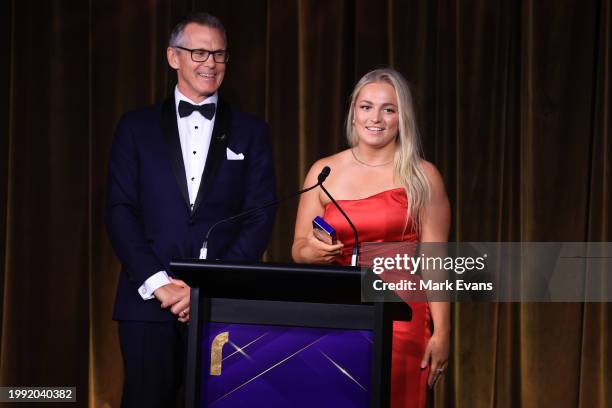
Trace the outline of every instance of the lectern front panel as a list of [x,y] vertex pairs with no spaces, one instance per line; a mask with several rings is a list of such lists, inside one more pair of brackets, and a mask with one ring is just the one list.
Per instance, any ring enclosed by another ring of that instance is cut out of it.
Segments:
[[370,407],[370,392],[373,334],[372,330],[341,329],[209,322],[203,325],[201,339],[200,406],[220,408],[244,406],[255,407]]

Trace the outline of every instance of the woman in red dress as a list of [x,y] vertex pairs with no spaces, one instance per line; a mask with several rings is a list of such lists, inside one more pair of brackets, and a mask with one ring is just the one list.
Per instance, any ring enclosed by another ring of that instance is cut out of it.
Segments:
[[[313,185],[323,167],[329,166],[332,170],[325,183],[326,187],[337,200],[356,226],[361,242],[447,242],[450,221],[450,209],[442,178],[435,166],[422,158],[411,93],[406,80],[394,69],[378,69],[368,73],[358,82],[353,91],[346,123],[346,132],[350,148],[339,153],[319,160],[312,166],[305,179],[305,186]],[[391,407],[425,407],[428,386],[432,387],[446,369],[449,349],[450,309],[447,302],[409,303],[413,310],[412,322],[394,322],[391,385]],[[292,255],[297,263],[334,263],[348,265],[353,244],[353,234],[348,224],[322,191],[316,189],[302,195],[298,209]],[[321,241],[313,235],[312,221],[315,216],[321,216],[336,229],[339,242],[333,246]]]

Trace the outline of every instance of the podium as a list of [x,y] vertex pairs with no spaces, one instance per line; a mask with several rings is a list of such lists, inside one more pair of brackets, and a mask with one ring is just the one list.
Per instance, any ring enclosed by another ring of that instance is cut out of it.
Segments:
[[411,310],[406,304],[361,303],[362,272],[356,268],[321,265],[254,263],[245,264],[202,260],[186,260],[171,262],[171,270],[191,287],[185,390],[185,406],[190,408],[259,407],[389,407],[392,320],[411,320]]

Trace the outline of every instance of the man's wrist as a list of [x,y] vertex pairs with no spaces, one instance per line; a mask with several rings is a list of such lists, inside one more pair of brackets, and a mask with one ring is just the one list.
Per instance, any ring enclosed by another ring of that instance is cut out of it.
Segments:
[[148,278],[144,283],[138,290],[141,297],[145,300],[153,299],[154,297],[155,291],[161,287],[171,283],[166,271],[160,271]]

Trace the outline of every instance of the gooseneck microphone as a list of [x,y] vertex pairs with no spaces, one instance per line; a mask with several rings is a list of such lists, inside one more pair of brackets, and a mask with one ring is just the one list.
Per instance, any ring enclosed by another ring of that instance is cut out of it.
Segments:
[[328,166],[325,166],[317,177],[317,183],[310,187],[298,191],[290,195],[284,197],[264,204],[237,214],[233,216],[220,220],[213,224],[207,231],[200,253],[199,259],[207,259],[207,244],[212,231],[219,225],[228,222],[250,215],[256,212],[272,206],[276,205],[289,199],[298,196],[319,186],[323,187],[322,184],[329,175],[331,170]]
[[321,181],[320,186],[321,188],[334,205],[341,213],[347,221],[352,229],[354,234],[354,243],[352,255],[351,260],[351,266],[357,266],[358,262],[359,254],[359,242],[358,233],[356,228],[348,216],[325,188]]

